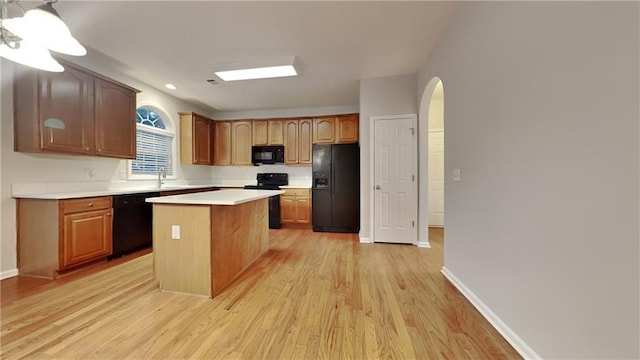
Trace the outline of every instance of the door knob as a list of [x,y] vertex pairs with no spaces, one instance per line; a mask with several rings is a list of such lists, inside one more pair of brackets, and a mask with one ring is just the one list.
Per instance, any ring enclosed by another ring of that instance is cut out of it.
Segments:
[[380,190],[381,188],[381,186],[380,185],[376,185],[375,188],[376,190]]

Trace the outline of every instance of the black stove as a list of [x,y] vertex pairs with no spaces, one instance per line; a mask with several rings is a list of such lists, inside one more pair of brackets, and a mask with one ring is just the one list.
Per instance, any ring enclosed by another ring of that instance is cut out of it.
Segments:
[[277,190],[281,186],[288,185],[288,173],[258,173],[256,177],[257,185],[245,185],[245,189],[273,189]]
[[[280,186],[284,186],[288,185],[288,173],[258,173],[256,177],[257,185],[245,185],[244,189],[276,190],[280,190]],[[280,216],[280,195],[269,197],[269,228],[273,229],[277,229],[281,228]]]

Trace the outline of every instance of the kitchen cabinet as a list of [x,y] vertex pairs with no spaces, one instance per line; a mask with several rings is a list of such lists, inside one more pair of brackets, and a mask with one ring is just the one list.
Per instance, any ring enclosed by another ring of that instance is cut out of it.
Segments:
[[289,165],[304,164],[312,164],[312,119],[288,119],[284,121],[284,136],[285,158],[285,164]]
[[267,120],[252,120],[252,145],[268,145],[268,124]]
[[280,196],[281,216],[281,222],[284,227],[311,227],[311,197],[309,189],[282,189],[286,192]]
[[240,121],[231,121],[231,161],[232,165],[252,165],[251,142],[251,132],[252,126],[251,121],[245,120]]
[[298,164],[312,164],[312,119],[299,119],[298,134]]
[[335,143],[335,117],[331,116],[327,117],[315,118],[313,120],[313,143]]
[[179,112],[180,120],[180,148],[181,152],[180,156],[181,164],[214,165],[214,145],[215,129],[214,120],[199,114],[191,112]]
[[336,135],[335,137],[336,143],[357,143],[359,140],[358,133],[359,135],[359,118],[358,114],[349,114],[345,115],[341,115],[336,117]]
[[94,84],[95,106],[95,125],[96,147],[96,155],[120,158],[136,159],[136,93],[132,90],[111,82],[96,77]]
[[16,67],[14,86],[15,111],[14,122],[14,150],[22,152],[42,152],[76,154],[135,159],[135,118],[136,90],[127,86],[71,64],[65,63],[65,72],[56,73]]
[[313,143],[357,143],[359,140],[358,134],[359,126],[359,114],[346,114],[344,115],[331,116],[316,118],[313,119]]
[[231,156],[232,151],[231,144],[231,121],[214,121],[214,158],[213,165],[231,165],[232,161]]
[[60,273],[86,263],[106,258],[112,251],[112,200],[110,196],[96,197],[63,200],[17,199],[18,227],[18,267],[21,274],[55,278]]
[[283,128],[284,120],[280,119],[263,119],[259,120],[252,120],[252,145],[284,145]]

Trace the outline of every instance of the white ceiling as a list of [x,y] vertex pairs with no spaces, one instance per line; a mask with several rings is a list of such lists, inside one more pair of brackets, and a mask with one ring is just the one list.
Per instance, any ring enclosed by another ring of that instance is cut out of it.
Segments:
[[[155,1],[62,1],[56,2],[55,7],[76,38],[92,52],[99,52],[112,59],[114,68],[132,77],[194,104],[207,106],[213,111],[259,110],[350,105],[359,104],[359,79],[419,73],[458,9],[458,2],[363,2],[269,2]],[[232,82],[210,85],[206,80],[212,78],[217,65],[232,62],[250,62],[294,55],[302,73],[297,77]],[[172,92],[163,87],[169,81],[179,88]]]

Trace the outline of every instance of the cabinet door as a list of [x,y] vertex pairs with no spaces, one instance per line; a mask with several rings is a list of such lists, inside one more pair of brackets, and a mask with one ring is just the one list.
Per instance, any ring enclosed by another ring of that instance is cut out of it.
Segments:
[[295,204],[296,214],[296,223],[301,224],[310,224],[310,201],[309,197],[296,196]]
[[214,165],[231,165],[231,123],[228,121],[215,121],[214,124],[215,129],[214,134]]
[[232,139],[231,143],[232,147],[232,165],[252,165],[251,152],[251,121],[232,121]]
[[324,117],[322,118],[317,118],[313,119],[313,143],[335,143],[335,117]]
[[268,145],[283,145],[284,143],[283,124],[283,120],[268,120]]
[[39,101],[40,109],[39,118],[40,136],[40,147],[44,150],[51,150],[71,153],[94,154],[94,82],[94,77],[67,65],[66,71],[59,73],[49,73],[42,71],[38,72],[40,79]]
[[267,120],[252,120],[252,145],[268,145],[268,124]]
[[194,114],[193,117],[193,142],[192,146],[193,148],[193,164],[203,164],[208,165],[212,164],[212,154],[213,152],[211,147],[212,141],[211,137],[212,133],[210,128],[212,125],[210,120]]
[[350,114],[352,115],[340,116],[337,118],[336,131],[336,143],[358,143],[358,114]]
[[298,120],[286,120],[284,126],[284,140],[285,160],[285,164],[297,164],[298,162]]
[[96,155],[132,159],[136,159],[136,95],[134,91],[111,82],[96,78],[95,81],[95,121]]
[[296,213],[295,196],[282,195],[280,196],[281,214],[281,223],[296,223]]
[[101,210],[68,214],[64,216],[62,253],[60,255],[60,268],[62,269],[73,265],[107,256],[112,253],[112,224],[111,209]]
[[298,136],[298,164],[312,164],[312,121],[309,119],[303,119],[299,121]]

